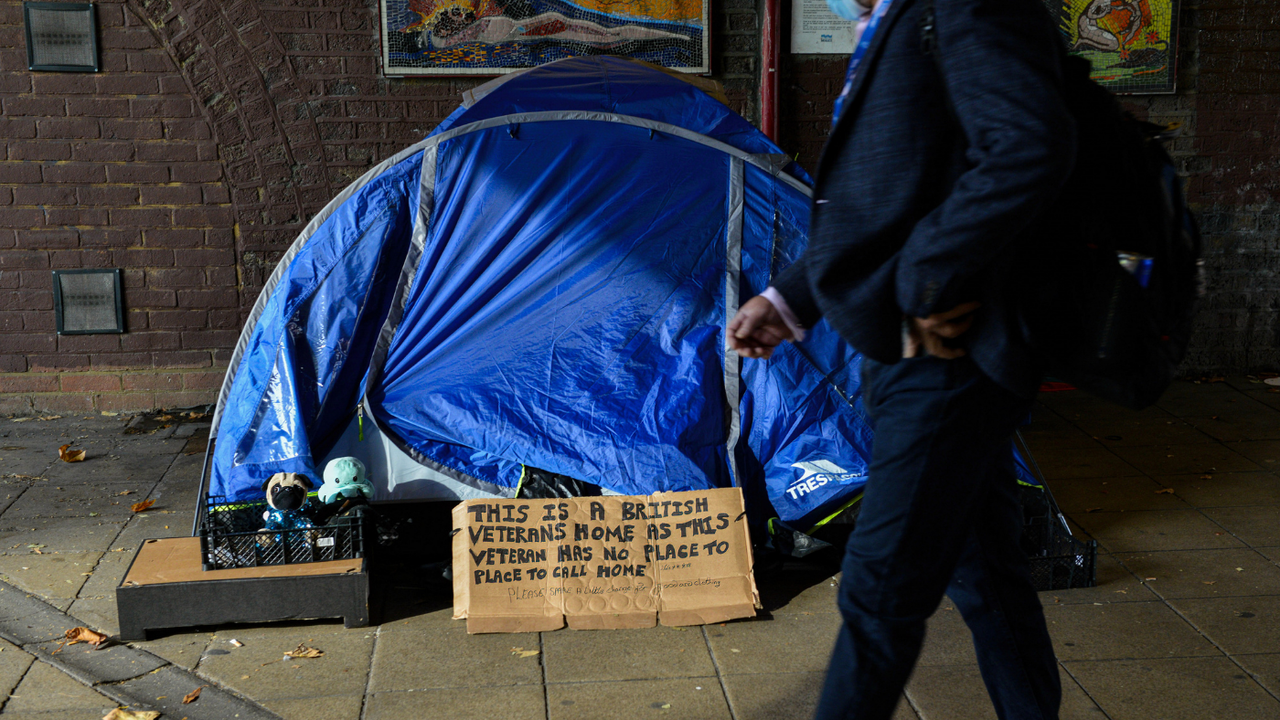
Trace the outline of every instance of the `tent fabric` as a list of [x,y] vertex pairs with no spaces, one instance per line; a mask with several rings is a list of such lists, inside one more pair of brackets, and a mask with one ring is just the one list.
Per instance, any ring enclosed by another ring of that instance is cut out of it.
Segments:
[[262,482],[276,471],[300,472],[319,479],[326,459],[351,453],[366,462],[379,500],[513,496],[525,465],[597,484],[607,492],[632,494],[741,485],[753,515],[807,528],[856,496],[865,480],[870,434],[858,397],[858,355],[822,323],[803,344],[783,346],[770,361],[741,360],[728,349],[724,329],[742,299],[758,293],[804,249],[808,219],[808,177],[750,124],[701,90],[667,73],[623,59],[599,57],[565,60],[494,81],[422,141],[374,169],[347,189],[306,228],[264,288],[234,355],[215,415],[209,494],[237,500],[258,499]]

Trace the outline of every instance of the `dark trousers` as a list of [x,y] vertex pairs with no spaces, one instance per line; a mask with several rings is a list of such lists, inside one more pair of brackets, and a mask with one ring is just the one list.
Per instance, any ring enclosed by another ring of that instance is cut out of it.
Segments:
[[1058,670],[1044,618],[1019,541],[1023,519],[1012,462],[1012,433],[1031,405],[990,381],[967,357],[948,361],[926,356],[885,366],[865,359],[862,395],[875,432],[869,477],[858,522],[847,544],[838,601],[844,622],[837,639],[817,713],[818,720],[889,720],[920,653],[927,618],[936,610],[944,593],[952,599],[972,632],[982,675],[1000,720],[1056,720],[1061,693]]

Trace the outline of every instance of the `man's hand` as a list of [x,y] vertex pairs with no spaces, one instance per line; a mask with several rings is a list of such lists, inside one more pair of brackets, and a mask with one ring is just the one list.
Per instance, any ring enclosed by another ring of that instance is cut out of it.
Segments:
[[752,298],[742,305],[727,327],[730,347],[743,357],[768,359],[774,349],[784,341],[793,339],[792,333],[773,304],[760,295]]
[[903,358],[917,357],[922,349],[926,354],[945,359],[954,359],[966,355],[963,349],[949,347],[944,343],[948,339],[957,338],[970,328],[973,318],[972,313],[980,307],[979,302],[968,302],[944,312],[933,314],[924,318],[910,317],[906,319],[903,341]]

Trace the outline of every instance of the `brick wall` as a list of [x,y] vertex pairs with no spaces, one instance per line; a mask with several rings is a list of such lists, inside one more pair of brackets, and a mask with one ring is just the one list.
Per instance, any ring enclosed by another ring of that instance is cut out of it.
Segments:
[[[1137,115],[1158,122],[1181,121],[1185,132],[1169,147],[1186,181],[1188,200],[1199,215],[1204,236],[1209,291],[1198,313],[1194,338],[1184,366],[1185,373],[1280,371],[1280,36],[1280,0],[1183,0],[1179,47],[1178,92],[1173,95],[1127,96],[1124,104]],[[842,85],[846,58],[818,55],[784,57],[781,112],[782,144],[787,152],[797,153],[803,166],[814,170],[829,125],[831,104]]]
[[[0,333],[0,413],[126,411],[212,402],[244,319],[271,269],[313,214],[366,169],[425,135],[460,103],[460,94],[484,79],[388,79],[380,76],[377,0],[99,0],[102,72],[95,74],[34,73],[27,71],[20,0],[0,0]],[[122,335],[56,336],[49,270],[67,267],[123,267],[128,331]],[[723,82],[734,109],[757,119],[758,25],[755,0],[714,0],[713,76]]]

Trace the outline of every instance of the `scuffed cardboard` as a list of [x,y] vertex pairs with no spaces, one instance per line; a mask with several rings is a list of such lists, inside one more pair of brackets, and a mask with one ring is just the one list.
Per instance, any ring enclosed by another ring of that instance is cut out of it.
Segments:
[[529,500],[479,499],[460,503],[453,511],[454,618],[466,618],[468,633],[545,631],[567,626],[577,629],[612,629],[705,624],[753,616],[760,603],[752,571],[753,561],[740,488],[649,495]]

